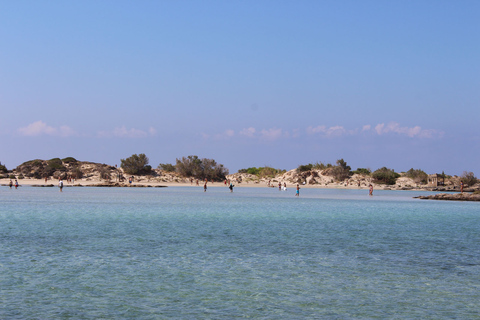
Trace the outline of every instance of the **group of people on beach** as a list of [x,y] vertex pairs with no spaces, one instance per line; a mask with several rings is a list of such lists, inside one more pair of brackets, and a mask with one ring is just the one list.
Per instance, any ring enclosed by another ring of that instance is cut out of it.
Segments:
[[[225,178],[224,184],[229,188],[230,192],[234,192],[233,191],[234,186],[232,181],[230,180],[226,180]],[[16,180],[15,178],[15,184],[10,178],[9,186],[11,190],[14,185],[16,190],[19,186],[17,178]],[[62,193],[64,184],[62,179],[60,177],[58,186],[61,193]],[[295,196],[299,196],[300,187],[298,183],[297,182]],[[209,179],[205,178],[204,183],[204,192],[208,191],[207,190],[207,186],[208,180]],[[371,183],[369,186],[369,195],[372,196],[373,194],[373,186]],[[283,184],[283,190],[285,191],[287,190],[287,186],[285,181]],[[279,191],[281,191],[282,189],[282,184],[280,181],[278,184]],[[129,178],[129,183],[133,183],[133,176]],[[463,192],[463,183],[462,181],[461,188],[461,192]],[[196,185],[199,185],[198,178],[196,181]],[[270,182],[269,180],[267,186],[271,186]],[[192,177],[191,182],[193,185],[193,179]]]

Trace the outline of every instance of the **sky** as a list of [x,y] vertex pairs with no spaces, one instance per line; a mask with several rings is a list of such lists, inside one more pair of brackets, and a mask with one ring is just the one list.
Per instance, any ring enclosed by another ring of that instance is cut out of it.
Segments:
[[214,159],[234,173],[243,168],[269,166],[290,171],[302,164],[321,162],[335,164],[337,159],[344,159],[353,169],[389,167],[399,173],[414,168],[427,172],[460,175],[466,170],[480,177],[480,40],[480,1],[412,1],[408,0],[374,1],[273,1],[267,0],[209,1],[112,1],[16,1],[0,0],[0,162],[10,170],[28,160],[73,157],[77,159],[114,165],[133,154],[146,153],[153,167],[190,155]]

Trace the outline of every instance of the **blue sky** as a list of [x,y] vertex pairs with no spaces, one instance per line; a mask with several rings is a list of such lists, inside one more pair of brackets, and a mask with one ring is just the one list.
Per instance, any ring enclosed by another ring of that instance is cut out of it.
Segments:
[[176,158],[191,155],[215,159],[234,172],[242,168],[266,165],[289,170],[301,164],[317,162],[333,163],[342,157],[352,168],[367,167],[373,170],[386,166],[399,172],[418,167],[429,173],[442,172],[460,175],[466,170],[480,175],[480,136],[478,123],[480,119],[480,40],[479,1],[85,1],[21,1],[0,1],[0,161],[11,169],[28,160],[72,156],[80,160],[115,164],[135,153],[146,153],[153,168],[160,163],[175,163]]

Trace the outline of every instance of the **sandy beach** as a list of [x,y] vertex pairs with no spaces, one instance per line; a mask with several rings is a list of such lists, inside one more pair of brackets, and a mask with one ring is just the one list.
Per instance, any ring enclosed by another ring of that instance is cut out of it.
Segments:
[[[158,181],[155,179],[140,178],[134,179],[132,183],[125,181],[121,182],[87,178],[88,179],[78,179],[71,182],[63,181],[65,187],[151,187],[190,187],[203,188],[203,182],[199,181],[197,186],[195,179],[193,183],[182,181]],[[45,179],[37,179],[25,178],[17,180],[20,187],[58,187],[59,180],[55,179],[48,179],[45,183]],[[313,184],[300,184],[300,188],[350,189],[363,189],[367,190],[369,186],[363,186],[341,183],[332,183],[327,185]],[[233,182],[235,188],[246,188],[253,187],[278,188],[278,182],[272,182],[271,186],[269,187],[267,181],[249,181],[247,182]],[[229,186],[222,182],[212,182],[208,181],[207,187],[222,187],[226,188]],[[282,189],[285,182],[287,189],[295,189],[297,184],[286,181],[282,181]],[[5,186],[9,185],[11,179],[0,179],[0,185]],[[384,185],[376,185],[373,189],[385,189]],[[13,189],[16,181],[12,179],[13,185]]]

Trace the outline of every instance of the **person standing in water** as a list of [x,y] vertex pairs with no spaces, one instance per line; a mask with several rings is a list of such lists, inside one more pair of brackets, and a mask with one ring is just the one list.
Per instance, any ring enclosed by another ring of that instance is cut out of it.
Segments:
[[372,196],[373,196],[373,186],[371,183],[369,186],[369,195]]
[[204,187],[204,192],[208,191],[207,190],[207,182],[208,182],[207,178],[205,178]]
[[17,189],[19,185],[17,179],[15,179],[15,189]]
[[298,198],[299,194],[299,190],[300,190],[299,184],[297,184],[296,191],[295,197],[296,195]]
[[63,182],[60,178],[59,183],[59,189],[61,193],[63,190]]
[[10,189],[12,189],[13,183],[11,179],[10,180],[9,185]]
[[233,188],[234,186],[232,182],[230,182],[229,188],[231,193],[232,191],[233,193]]

